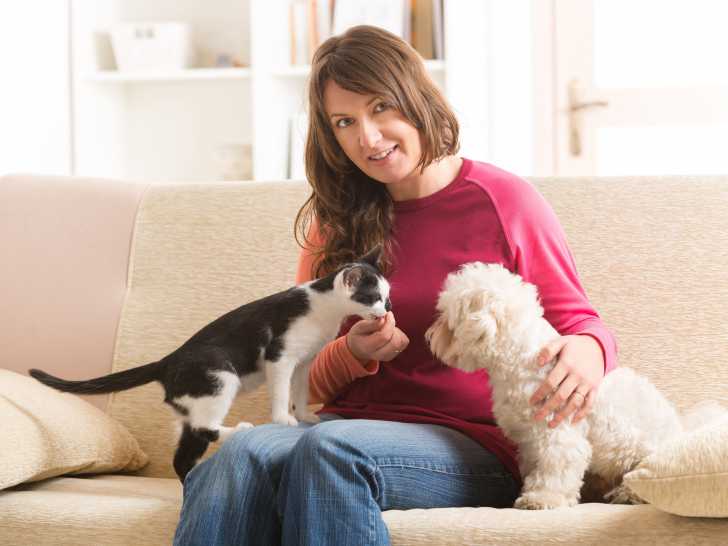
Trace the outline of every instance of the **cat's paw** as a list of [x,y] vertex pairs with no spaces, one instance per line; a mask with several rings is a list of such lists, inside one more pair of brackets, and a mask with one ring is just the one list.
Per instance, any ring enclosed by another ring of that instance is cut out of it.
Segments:
[[304,411],[296,411],[295,416],[299,422],[304,422],[314,424],[320,423],[320,417],[310,410]]
[[236,426],[232,427],[221,427],[218,429],[219,435],[219,440],[222,442],[226,441],[229,437],[238,432],[244,430],[248,430],[254,427],[253,423],[245,422],[239,422]]
[[274,416],[273,415],[272,422],[276,424],[292,426],[298,426],[298,420],[292,415],[287,413],[282,415]]
[[234,428],[236,432],[242,430],[246,430],[254,427],[253,423],[247,422],[240,421]]

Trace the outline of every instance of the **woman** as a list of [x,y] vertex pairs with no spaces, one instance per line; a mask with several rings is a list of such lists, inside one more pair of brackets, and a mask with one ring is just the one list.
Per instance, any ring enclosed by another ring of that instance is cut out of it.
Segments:
[[314,55],[309,91],[309,126],[305,165],[313,193],[300,211],[295,224],[306,240],[297,271],[299,283],[319,276],[383,243],[385,250],[382,266],[391,284],[392,311],[382,319],[354,320],[314,360],[310,375],[312,401],[324,402],[321,424],[292,427],[264,425],[231,437],[215,455],[188,474],[176,544],[389,544],[381,510],[457,506],[511,506],[520,488],[514,449],[494,424],[487,374],[466,374],[436,361],[425,344],[424,333],[434,318],[437,294],[447,274],[468,261],[499,262],[538,286],[547,318],[563,336],[542,351],[543,362],[558,357],[557,364],[533,398],[536,420],[556,410],[551,427],[570,417],[578,421],[589,411],[604,373],[616,365],[615,341],[590,305],[581,286],[561,228],[550,207],[528,183],[493,166],[458,157],[458,122],[413,49],[399,38],[378,28],[361,26],[326,41]]

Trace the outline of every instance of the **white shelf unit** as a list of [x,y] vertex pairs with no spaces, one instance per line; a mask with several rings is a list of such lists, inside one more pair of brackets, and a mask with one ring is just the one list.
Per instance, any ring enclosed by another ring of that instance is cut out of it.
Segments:
[[193,68],[186,69],[149,72],[145,71],[133,72],[121,72],[114,70],[99,70],[91,73],[86,77],[86,81],[93,82],[127,83],[165,81],[223,80],[233,80],[248,79],[251,72],[249,68]]
[[[73,131],[73,174],[151,181],[211,181],[220,179],[219,150],[230,145],[251,145],[254,179],[283,179],[288,177],[291,117],[305,109],[308,66],[289,65],[289,0],[280,0],[130,0],[72,0]],[[483,158],[487,151],[487,13],[481,0],[444,0],[445,60],[426,61],[427,68],[453,104],[463,127],[463,154]],[[107,32],[115,22],[182,21],[192,24],[194,44],[201,50],[201,66],[184,70],[130,73],[116,71]],[[243,68],[211,68],[215,53],[232,54],[247,67]]]

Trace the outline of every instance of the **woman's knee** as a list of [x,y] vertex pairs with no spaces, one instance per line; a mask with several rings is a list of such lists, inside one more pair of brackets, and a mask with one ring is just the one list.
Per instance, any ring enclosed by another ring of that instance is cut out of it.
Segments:
[[321,423],[307,430],[295,446],[294,454],[295,458],[305,460],[310,464],[314,464],[334,458],[357,458],[366,457],[365,453],[359,446],[363,443],[362,430],[352,426],[352,421],[342,420],[334,420]]
[[214,457],[222,467],[243,468],[252,465],[259,469],[267,469],[281,464],[286,458],[295,442],[290,439],[288,434],[278,425],[261,425],[248,430],[238,432],[227,439],[220,448]]

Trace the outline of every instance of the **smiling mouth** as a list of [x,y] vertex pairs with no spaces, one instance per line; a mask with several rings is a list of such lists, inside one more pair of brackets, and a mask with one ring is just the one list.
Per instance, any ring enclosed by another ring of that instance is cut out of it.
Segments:
[[398,148],[398,145],[394,145],[394,146],[375,155],[369,156],[368,159],[371,160],[378,161],[382,160],[386,158],[394,151]]

